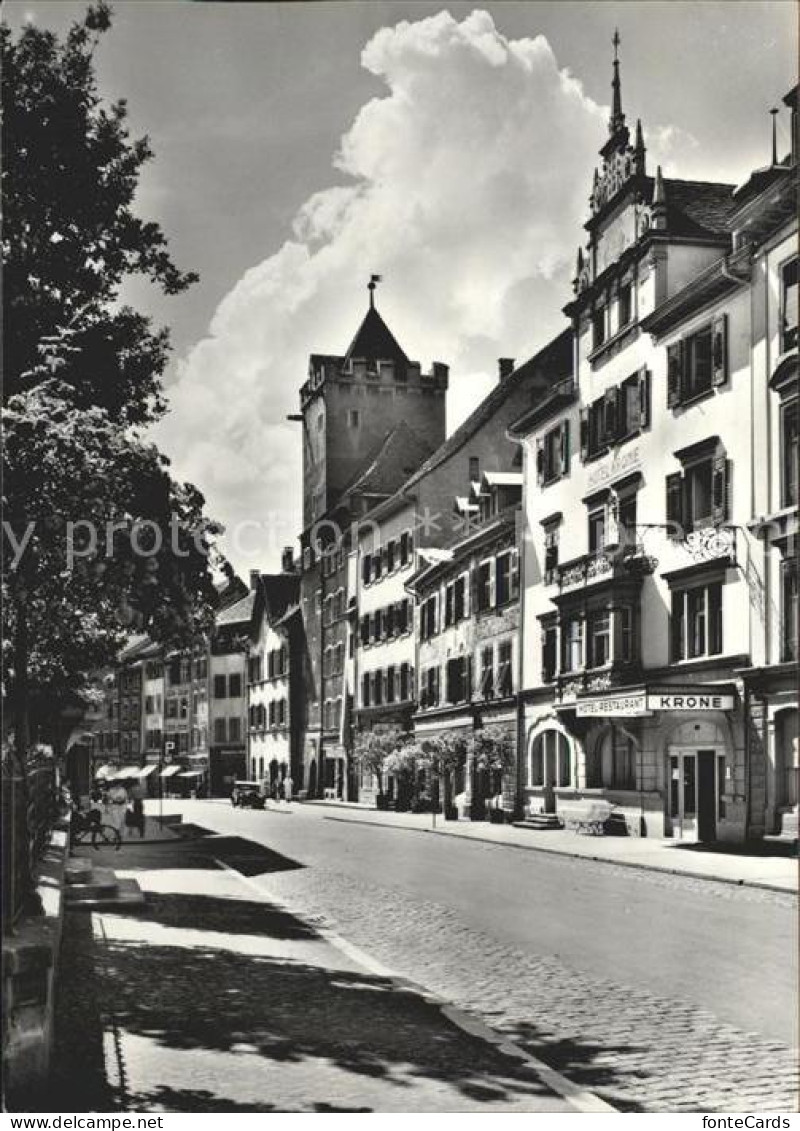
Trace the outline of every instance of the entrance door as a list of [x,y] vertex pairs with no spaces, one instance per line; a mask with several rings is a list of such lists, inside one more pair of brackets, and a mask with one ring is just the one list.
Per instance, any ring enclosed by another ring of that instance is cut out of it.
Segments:
[[702,842],[713,842],[716,838],[717,788],[716,771],[716,750],[699,750],[698,755],[698,839]]
[[697,840],[697,759],[695,753],[682,752],[670,755],[670,813],[672,824],[673,836],[680,839]]
[[669,757],[670,779],[670,813],[673,836],[682,840],[709,842],[716,840],[718,803],[720,784],[717,750],[675,751]]

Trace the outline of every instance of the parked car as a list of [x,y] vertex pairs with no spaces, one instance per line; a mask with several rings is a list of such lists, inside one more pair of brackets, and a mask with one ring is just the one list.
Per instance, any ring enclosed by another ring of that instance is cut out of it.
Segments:
[[262,792],[260,783],[253,781],[235,781],[231,796],[231,804],[235,807],[265,809],[266,797]]

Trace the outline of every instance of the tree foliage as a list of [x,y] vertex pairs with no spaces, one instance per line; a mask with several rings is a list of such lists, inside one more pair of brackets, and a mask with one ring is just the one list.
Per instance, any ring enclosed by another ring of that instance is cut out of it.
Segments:
[[119,301],[124,282],[133,275],[146,276],[168,296],[181,292],[196,278],[173,265],[161,228],[135,215],[134,200],[141,168],[152,156],[147,140],[130,138],[124,101],[108,107],[97,92],[94,51],[112,21],[109,7],[100,1],[63,38],[30,24],[16,37],[2,25],[4,253],[4,571],[5,685],[19,753],[27,747],[29,703],[85,688],[91,669],[110,662],[130,628],[145,630],[162,643],[186,643],[208,626],[215,597],[211,571],[215,526],[203,514],[204,499],[195,487],[173,481],[167,461],[141,432],[165,410],[161,378],[167,358],[168,334]]

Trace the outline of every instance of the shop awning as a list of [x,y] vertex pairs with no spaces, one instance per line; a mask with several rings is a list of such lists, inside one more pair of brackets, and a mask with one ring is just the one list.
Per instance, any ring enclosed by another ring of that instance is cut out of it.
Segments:
[[140,770],[139,766],[133,765],[129,765],[118,770],[113,776],[113,780],[121,780],[138,777]]
[[181,768],[179,765],[171,765],[166,767],[161,771],[160,776],[162,778],[173,776],[179,772]]
[[96,778],[100,778],[104,779],[110,777],[114,772],[116,768],[109,764],[105,764],[95,771],[94,776]]
[[147,777],[157,769],[157,765],[154,763],[152,764],[141,766],[138,772],[138,776],[141,778]]
[[195,770],[181,772],[178,776],[186,778],[199,777],[203,776],[203,771]]

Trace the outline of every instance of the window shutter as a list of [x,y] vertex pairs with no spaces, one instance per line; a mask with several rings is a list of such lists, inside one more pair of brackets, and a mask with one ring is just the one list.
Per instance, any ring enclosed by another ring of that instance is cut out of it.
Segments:
[[603,439],[604,443],[613,443],[617,438],[619,423],[618,400],[618,389],[615,387],[607,390],[604,397],[603,414]]
[[433,701],[433,705],[438,705],[440,697],[440,670],[438,666],[433,669],[433,692],[432,697]]
[[730,462],[723,453],[715,456],[713,463],[712,492],[712,514],[713,522],[719,524],[727,522],[730,518],[729,496],[730,482]]
[[673,408],[680,404],[683,396],[684,345],[684,344],[681,340],[667,347],[667,408]]
[[538,438],[536,441],[536,458],[537,480],[537,485],[542,485],[544,481],[544,448],[542,439]]
[[496,604],[496,560],[493,559],[490,563],[490,574],[489,597],[489,607],[494,608]]
[[580,411],[580,444],[581,458],[584,462],[588,458],[590,433],[589,422],[589,408],[582,408]]
[[471,572],[467,571],[462,575],[463,583],[463,614],[465,619],[469,618],[471,610]]
[[684,517],[683,512],[683,477],[681,473],[674,473],[666,476],[666,516],[667,522],[677,524],[680,530],[669,530],[669,537],[676,539],[682,538]]
[[649,426],[650,422],[650,374],[647,368],[643,367],[639,372],[638,376],[639,382],[639,424],[640,428],[645,428]]
[[402,700],[402,686],[401,671],[400,667],[396,667],[394,671],[395,691],[395,698],[398,702]]
[[569,468],[570,447],[569,420],[565,420],[561,423],[559,441],[560,465],[560,475],[567,475]]
[[472,655],[468,655],[465,659],[464,670],[464,681],[463,696],[466,701],[472,699],[473,659]]
[[516,549],[511,552],[510,567],[510,596],[511,600],[515,600],[519,598],[519,553]]
[[725,384],[728,378],[728,353],[727,330],[727,315],[723,314],[716,318],[712,325],[712,385],[717,386]]

